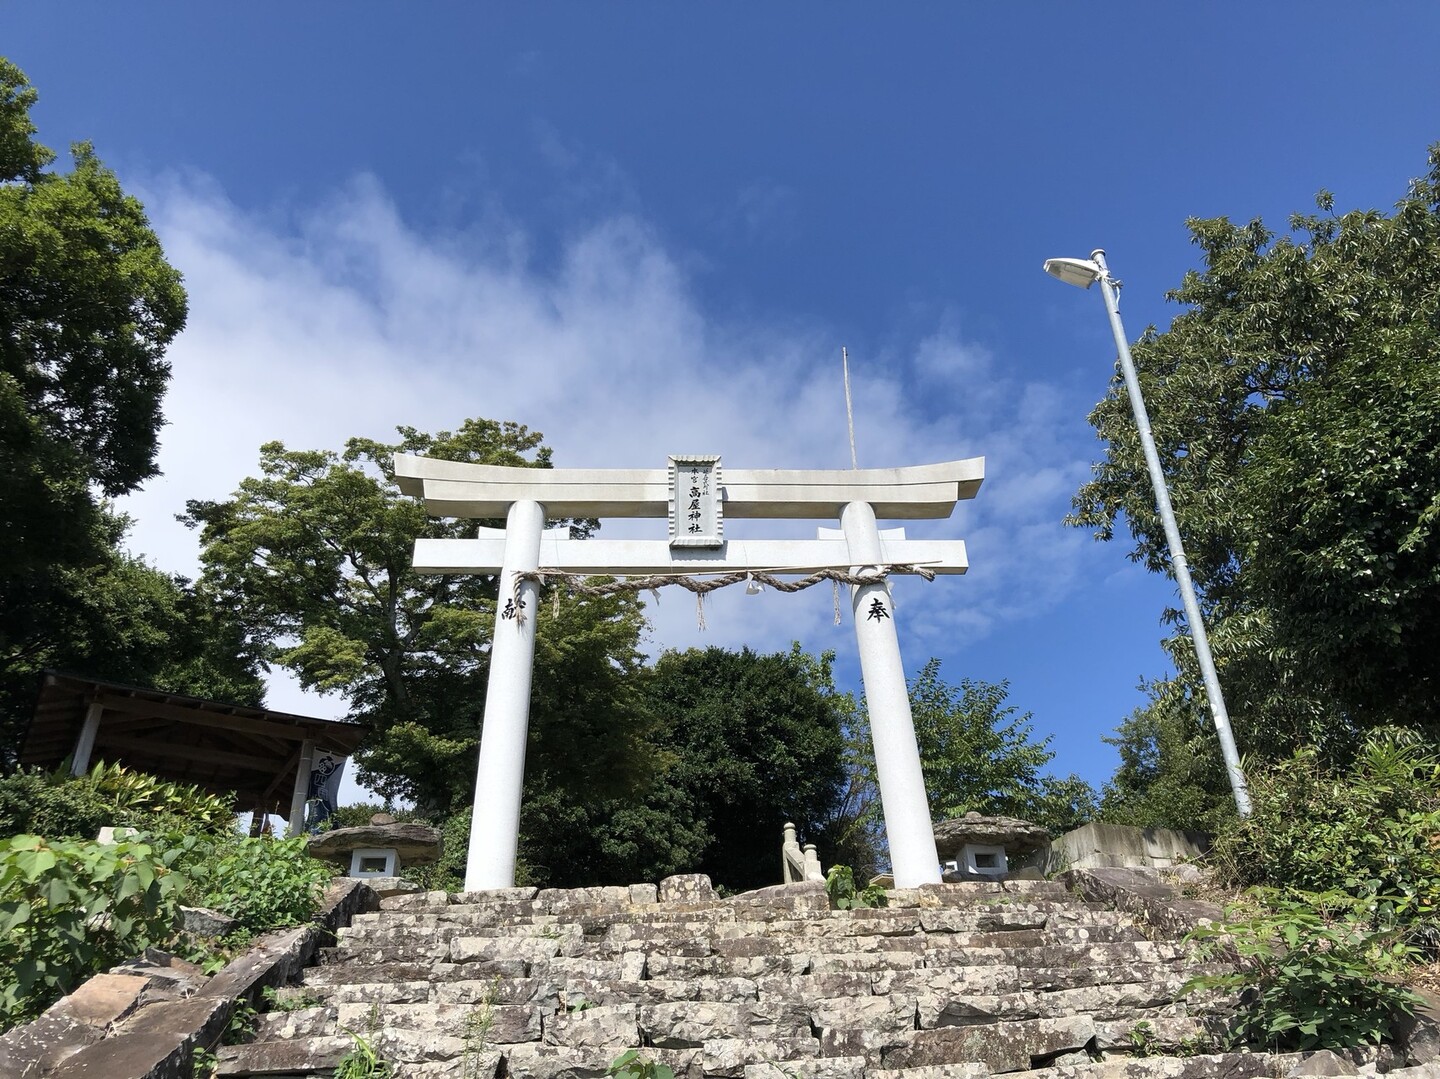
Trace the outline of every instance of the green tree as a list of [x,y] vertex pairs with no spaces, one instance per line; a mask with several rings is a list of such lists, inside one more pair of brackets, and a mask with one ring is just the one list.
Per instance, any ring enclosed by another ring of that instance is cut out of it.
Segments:
[[[1014,706],[1005,706],[1009,684],[963,679],[958,687],[940,677],[940,660],[932,658],[909,684],[909,699],[932,818],[939,821],[974,811],[988,815],[1008,815],[1035,822],[1058,834],[1087,822],[1095,812],[1095,794],[1088,784],[1077,776],[1057,777],[1042,771],[1055,755],[1049,748],[1050,737],[1032,741],[1031,713],[1018,714]],[[875,792],[877,783],[868,719],[862,714],[851,736],[856,748],[852,755],[866,788]],[[868,814],[877,821],[882,807],[873,795],[865,799]]]
[[[1440,598],[1440,454],[1440,148],[1431,149],[1429,173],[1414,181],[1392,214],[1361,210],[1337,215],[1328,193],[1317,198],[1318,213],[1292,217],[1289,234],[1277,237],[1258,220],[1238,226],[1223,218],[1188,222],[1203,261],[1168,297],[1186,308],[1163,333],[1148,330],[1133,350],[1241,751],[1252,758],[1277,759],[1312,744],[1331,762],[1346,759],[1370,728],[1396,723],[1440,734],[1440,650],[1429,613]],[[1077,493],[1072,521],[1108,538],[1123,513],[1135,538],[1131,556],[1158,572],[1169,572],[1168,555],[1121,379],[1090,417],[1109,448],[1093,479]],[[1189,707],[1199,721],[1206,705],[1182,619],[1171,611],[1178,633],[1167,643],[1180,673],[1161,693],[1167,707]]]
[[843,724],[849,711],[848,698],[835,692],[830,672],[831,654],[813,657],[796,646],[791,651],[760,655],[746,648],[736,652],[715,647],[665,652],[656,662],[643,683],[647,707],[656,722],[652,737],[673,758],[658,785],[668,792],[658,806],[676,815],[689,811],[695,823],[686,832],[693,839],[702,825],[707,840],[690,870],[709,874],[714,881],[736,891],[778,883],[782,825],[793,821],[804,836],[827,850],[833,849],[837,811],[845,785]]
[[[392,457],[396,451],[501,465],[548,467],[550,456],[539,435],[519,425],[477,419],[433,436],[402,427],[396,445],[351,438],[342,452],[289,450],[277,442],[261,447],[261,475],[245,479],[227,502],[189,502],[187,521],[201,530],[203,586],[221,605],[237,611],[254,645],[268,661],[290,669],[305,688],[344,695],[352,717],[373,732],[357,755],[361,779],[388,799],[408,799],[439,819],[470,805],[495,613],[496,577],[482,574],[421,575],[410,568],[416,537],[461,537],[473,533],[474,522],[430,518],[421,502],[401,495],[393,482]],[[646,720],[634,694],[643,617],[635,597],[579,598],[548,592],[539,603],[527,786],[610,791],[628,788],[643,753]]]
[[161,401],[170,374],[164,351],[185,322],[186,303],[178,272],[168,264],[141,207],[84,143],[74,145],[70,173],[51,171],[54,154],[38,142],[28,113],[37,96],[17,67],[0,58],[0,443],[7,466],[0,472],[0,767],[13,764],[34,699],[37,671],[48,666],[78,669],[97,676],[155,685],[173,691],[258,701],[259,680],[222,615],[208,609],[181,579],[168,576],[120,550],[127,523],[99,500],[132,490],[154,474]]
[[1234,807],[1216,733],[1206,717],[1200,718],[1185,703],[1160,697],[1162,687],[1153,683],[1146,687],[1152,698],[1145,706],[1136,709],[1107,741],[1117,747],[1122,761],[1103,791],[1097,816],[1105,822],[1132,826],[1217,831],[1234,818]]

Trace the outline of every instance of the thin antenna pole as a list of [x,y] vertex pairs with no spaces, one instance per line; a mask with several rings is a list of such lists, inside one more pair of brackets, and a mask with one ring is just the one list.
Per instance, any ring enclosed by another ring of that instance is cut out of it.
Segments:
[[849,440],[852,463],[852,469],[858,470],[858,463],[856,450],[851,392],[848,364],[848,350],[842,345],[842,363],[844,375],[844,384]]

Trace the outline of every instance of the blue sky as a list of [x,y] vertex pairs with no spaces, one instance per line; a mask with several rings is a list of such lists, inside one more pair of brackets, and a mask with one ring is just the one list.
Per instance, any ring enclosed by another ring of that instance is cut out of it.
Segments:
[[[660,467],[668,453],[720,453],[731,467],[847,467],[840,346],[851,352],[860,465],[889,466],[985,455],[988,477],[976,502],[911,534],[966,538],[970,574],[896,587],[906,667],[940,655],[946,678],[1010,679],[1012,701],[1054,740],[1055,769],[1103,782],[1116,758],[1101,740],[1143,699],[1136,682],[1165,673],[1159,617],[1174,588],[1128,563],[1124,540],[1100,545],[1060,521],[1101,448],[1084,418],[1105,389],[1115,355],[1099,298],[1047,279],[1041,261],[1104,247],[1126,287],[1124,317],[1132,337],[1177,313],[1163,296],[1197,260],[1183,223],[1187,216],[1263,217],[1275,228],[1328,187],[1341,208],[1390,206],[1440,134],[1440,11],[1428,4],[914,4],[889,12],[856,4],[262,4],[224,11],[135,3],[0,6],[0,47],[38,87],[40,138],[56,148],[85,137],[143,200],[191,291],[191,324],[176,346],[161,479],[131,500],[135,548],[166,568],[194,572],[194,538],[169,520],[185,498],[222,496],[254,468],[261,441],[334,448],[351,433],[384,438],[397,423],[438,430],[473,415],[519,420],[545,432],[560,465]],[[845,687],[858,688],[852,628],[831,626],[829,593],[716,599],[701,635],[686,599],[664,600],[654,617],[653,647],[713,644],[836,649]],[[341,707],[276,685],[273,705],[329,715]],[[746,535],[806,535],[813,526],[747,523]]]

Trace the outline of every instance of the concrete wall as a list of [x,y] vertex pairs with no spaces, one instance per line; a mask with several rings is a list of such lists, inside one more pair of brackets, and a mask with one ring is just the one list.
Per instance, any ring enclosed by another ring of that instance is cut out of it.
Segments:
[[1205,833],[1156,828],[1143,828],[1092,822],[1062,836],[1052,842],[1045,859],[1045,869],[1048,874],[1068,869],[1089,869],[1106,867],[1165,868],[1183,861],[1197,859],[1210,849],[1212,837]]

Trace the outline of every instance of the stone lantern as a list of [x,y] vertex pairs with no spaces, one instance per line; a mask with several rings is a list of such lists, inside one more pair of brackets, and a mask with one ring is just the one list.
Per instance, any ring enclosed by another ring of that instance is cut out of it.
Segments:
[[942,864],[948,864],[943,876],[946,881],[973,879],[998,879],[1011,875],[1011,865],[1026,866],[1033,855],[1049,846],[1051,837],[1047,830],[1030,822],[1005,816],[985,816],[972,812],[962,817],[942,821],[935,826],[937,848]]
[[392,817],[384,813],[373,816],[369,825],[340,828],[308,836],[307,849],[311,856],[341,864],[349,877],[362,879],[383,896],[419,890],[418,886],[397,876],[401,867],[432,863],[438,859],[442,848],[440,833],[434,827],[413,823],[396,823]]

